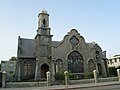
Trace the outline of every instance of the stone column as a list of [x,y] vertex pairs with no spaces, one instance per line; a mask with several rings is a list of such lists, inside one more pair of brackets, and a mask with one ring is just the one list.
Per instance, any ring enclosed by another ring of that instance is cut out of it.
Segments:
[[6,84],[6,72],[4,70],[2,73],[2,88],[5,88]]
[[18,62],[18,81],[22,80],[21,79],[21,70],[20,59]]
[[98,81],[97,74],[97,70],[95,70],[93,71],[95,83],[99,82]]
[[120,69],[117,69],[117,74],[120,82]]
[[53,84],[55,81],[55,76],[54,78],[55,72],[55,67],[54,60],[52,60],[51,65],[52,63],[51,70],[51,76],[52,80],[51,80]]
[[36,63],[35,76],[35,81],[39,80],[38,79],[38,72],[39,64],[39,60],[40,59],[36,58]]
[[50,73],[51,75],[50,71],[48,71],[46,72],[47,76],[47,86],[50,86],[51,84],[51,77]]

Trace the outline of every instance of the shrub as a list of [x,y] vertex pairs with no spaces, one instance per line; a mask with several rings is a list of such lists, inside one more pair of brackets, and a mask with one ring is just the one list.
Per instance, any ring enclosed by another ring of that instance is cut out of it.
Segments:
[[64,80],[65,78],[64,73],[56,73],[54,77],[55,77],[55,80]]
[[117,68],[113,67],[109,67],[109,72],[110,76],[117,76],[117,71],[116,70],[120,67]]
[[89,79],[94,78],[94,77],[93,73],[85,73],[84,75],[83,73],[84,79]]

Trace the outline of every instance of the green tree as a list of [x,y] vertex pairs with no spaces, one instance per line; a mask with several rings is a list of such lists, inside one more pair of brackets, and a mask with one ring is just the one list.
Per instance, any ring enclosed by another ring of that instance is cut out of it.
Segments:
[[17,58],[14,56],[10,58],[9,61],[17,61]]
[[0,72],[1,70],[1,62],[0,64]]
[[109,72],[111,76],[117,76],[117,69],[120,69],[120,66],[116,67],[118,68],[113,67],[109,67]]

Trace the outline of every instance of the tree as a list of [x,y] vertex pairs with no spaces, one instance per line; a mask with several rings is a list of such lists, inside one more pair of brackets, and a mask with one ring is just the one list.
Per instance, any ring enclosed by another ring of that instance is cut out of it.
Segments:
[[0,72],[1,70],[1,62],[0,64]]
[[117,68],[113,67],[109,67],[109,72],[110,76],[117,76],[117,70],[116,72]]
[[14,56],[10,58],[9,61],[17,61],[17,58]]

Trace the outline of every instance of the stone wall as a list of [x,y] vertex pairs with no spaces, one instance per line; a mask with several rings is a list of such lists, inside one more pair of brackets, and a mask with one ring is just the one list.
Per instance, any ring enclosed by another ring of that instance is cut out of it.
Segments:
[[[47,86],[47,82],[7,82],[6,85],[7,88],[14,87],[39,87],[37,86],[41,87],[40,86],[44,87],[42,86]],[[71,80],[69,81],[69,85],[81,84],[90,83],[94,83],[94,79],[86,79],[82,80]],[[118,77],[110,77],[108,78],[100,78],[98,79],[98,83],[107,82],[118,81]]]
[[[70,80],[69,83],[70,85],[79,84],[90,83],[94,83],[95,82],[94,79],[85,79],[83,80]],[[108,78],[100,78],[98,79],[98,83],[107,82],[118,81],[118,77],[110,77]]]
[[46,86],[47,86],[47,82],[7,82],[6,84],[6,88],[10,88],[11,86],[11,88],[20,87],[34,87],[43,86],[41,87]]

